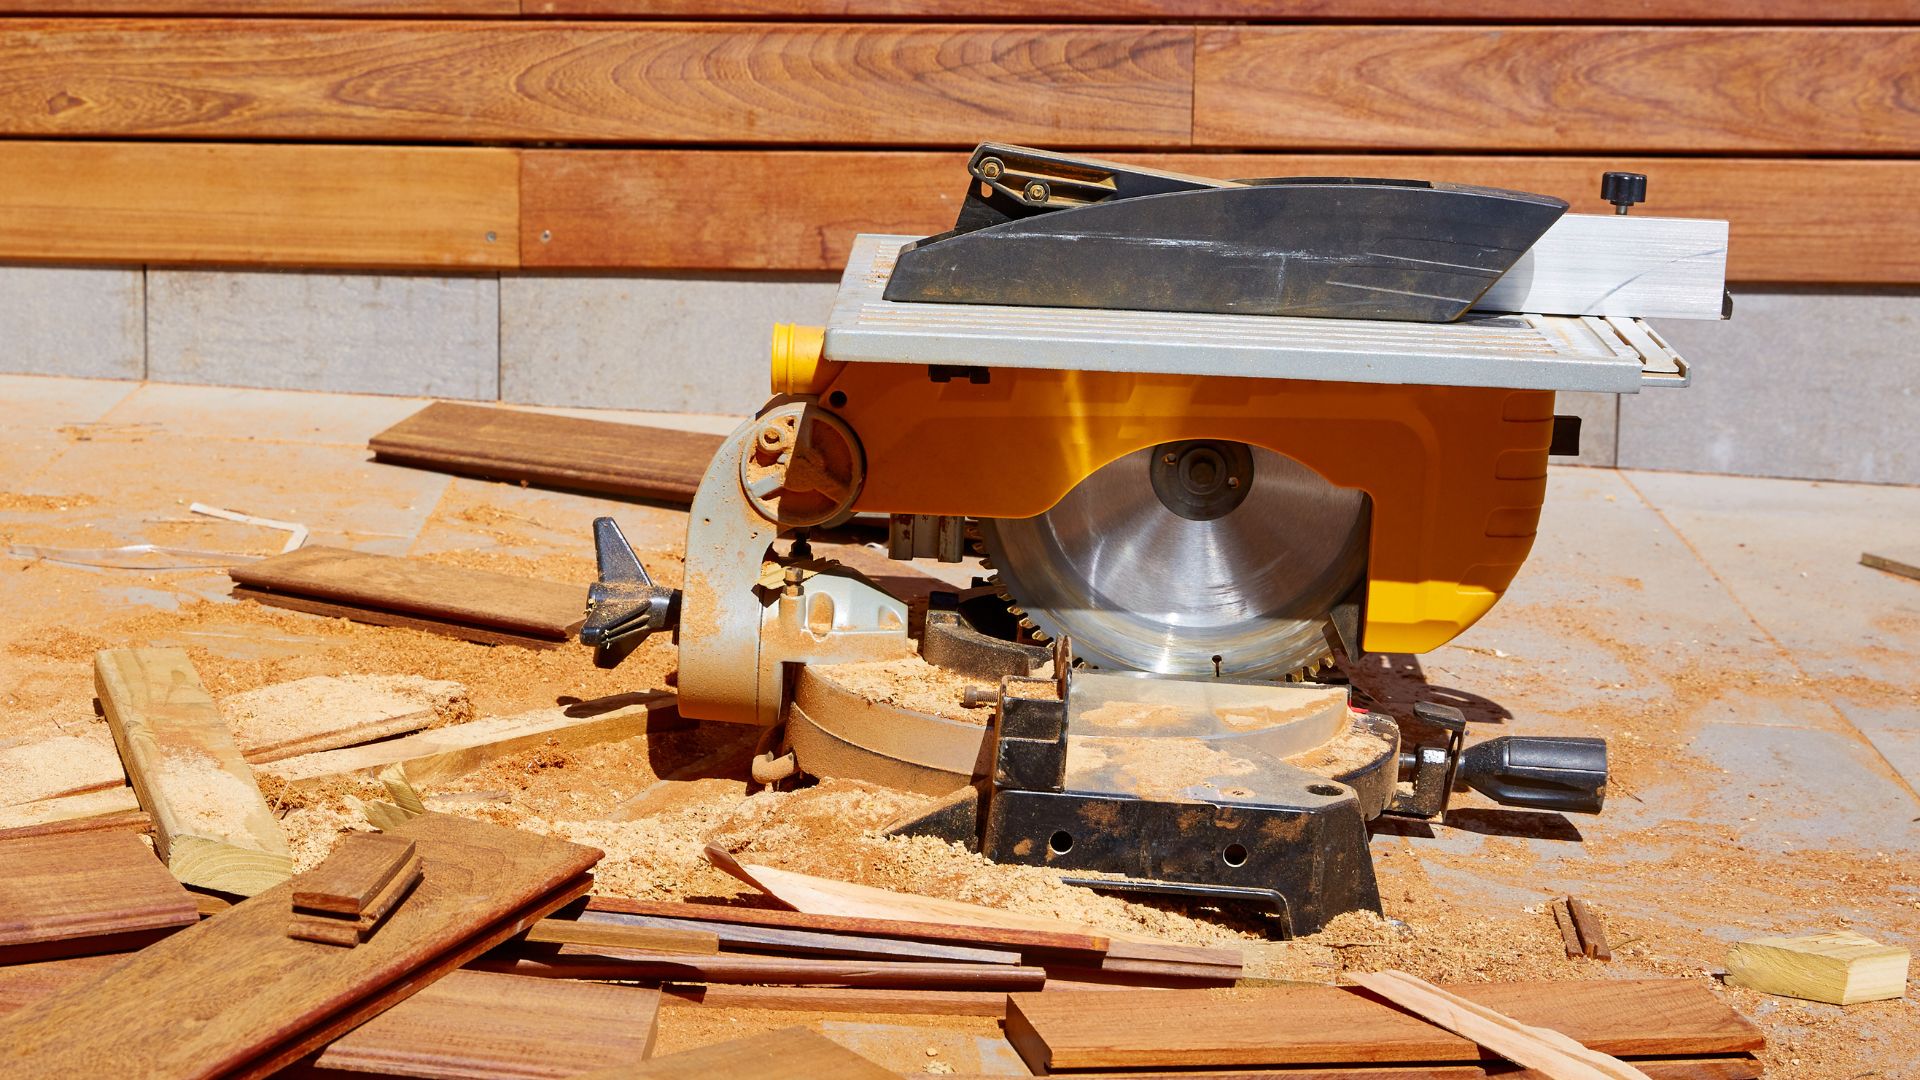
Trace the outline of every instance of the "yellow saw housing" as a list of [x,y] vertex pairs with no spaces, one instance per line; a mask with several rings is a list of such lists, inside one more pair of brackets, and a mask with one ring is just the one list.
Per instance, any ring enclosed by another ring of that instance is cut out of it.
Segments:
[[1044,513],[1093,471],[1128,453],[1167,442],[1195,439],[1235,440],[1291,457],[1340,486],[1364,490],[1372,502],[1362,646],[1368,652],[1419,653],[1444,645],[1488,612],[1529,554],[1545,492],[1555,395],[1551,390],[1352,383],[1155,373],[993,368],[990,382],[932,381],[925,364],[845,363],[822,359],[823,328],[780,326],[773,337],[772,387],[775,394],[810,399],[849,425],[863,450],[866,479],[851,508],[856,512],[1018,518]]

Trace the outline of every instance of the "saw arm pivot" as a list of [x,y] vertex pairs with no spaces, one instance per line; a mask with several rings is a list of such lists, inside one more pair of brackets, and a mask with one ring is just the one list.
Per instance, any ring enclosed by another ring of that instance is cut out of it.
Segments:
[[656,586],[614,519],[602,516],[594,521],[598,581],[589,588],[586,620],[580,631],[581,642],[594,648],[596,666],[613,668],[651,634],[672,629],[678,625],[680,590]]

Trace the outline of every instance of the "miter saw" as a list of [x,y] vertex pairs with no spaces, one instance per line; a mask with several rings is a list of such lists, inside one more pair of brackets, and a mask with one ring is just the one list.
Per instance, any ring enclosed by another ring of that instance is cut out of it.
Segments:
[[[682,588],[655,586],[611,518],[595,523],[599,569],[581,638],[610,666],[652,632],[677,635],[679,709],[690,717],[766,728],[756,779],[847,775],[942,797],[934,812],[905,827],[967,840],[996,861],[1056,866],[1099,888],[1262,904],[1286,933],[1311,933],[1340,911],[1378,908],[1366,823],[1383,815],[1435,818],[1463,786],[1509,805],[1597,813],[1607,781],[1603,740],[1499,737],[1466,747],[1461,713],[1424,702],[1414,712],[1439,741],[1416,746],[1393,717],[1355,707],[1334,658],[1434,650],[1492,607],[1528,555],[1546,486],[1547,461],[1578,429],[1554,413],[1555,390],[1629,392],[1687,384],[1687,367],[1640,316],[1724,317],[1725,224],[1625,215],[1644,195],[1645,177],[1608,173],[1603,186],[1619,215],[1572,216],[1559,198],[1453,184],[1337,177],[1218,181],[987,143],[970,157],[967,194],[954,230],[931,237],[859,236],[827,327],[776,327],[771,401],[723,442],[691,505]],[[884,523],[892,559],[979,560],[992,576],[915,601],[811,550],[822,529]]]

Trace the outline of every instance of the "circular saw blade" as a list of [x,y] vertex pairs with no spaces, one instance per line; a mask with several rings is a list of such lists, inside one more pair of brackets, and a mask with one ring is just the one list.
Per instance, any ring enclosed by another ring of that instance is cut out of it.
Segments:
[[1366,561],[1367,501],[1361,491],[1337,487],[1290,457],[1253,447],[1251,487],[1226,513],[1202,520],[1174,511],[1154,488],[1153,467],[1164,446],[1128,454],[1089,475],[1047,512],[1027,519],[981,519],[981,542],[1017,612],[1048,637],[1071,636],[1077,656],[1103,669],[1277,680],[1309,671],[1331,654],[1324,627],[1333,608],[1362,578]]

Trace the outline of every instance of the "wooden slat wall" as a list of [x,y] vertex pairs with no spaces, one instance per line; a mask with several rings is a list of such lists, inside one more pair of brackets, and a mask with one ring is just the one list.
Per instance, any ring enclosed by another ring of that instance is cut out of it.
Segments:
[[1920,0],[1628,0],[1601,8],[1518,0],[1462,5],[1440,0],[25,0],[0,0],[0,261],[394,268],[833,270],[855,231],[931,232],[948,226],[964,190],[964,148],[984,138],[1071,149],[1217,176],[1352,173],[1422,177],[1547,191],[1593,211],[1599,171],[1628,167],[1651,175],[1649,213],[1728,217],[1733,223],[1732,276],[1747,281],[1920,284],[1920,216],[1908,208],[1920,174]]

